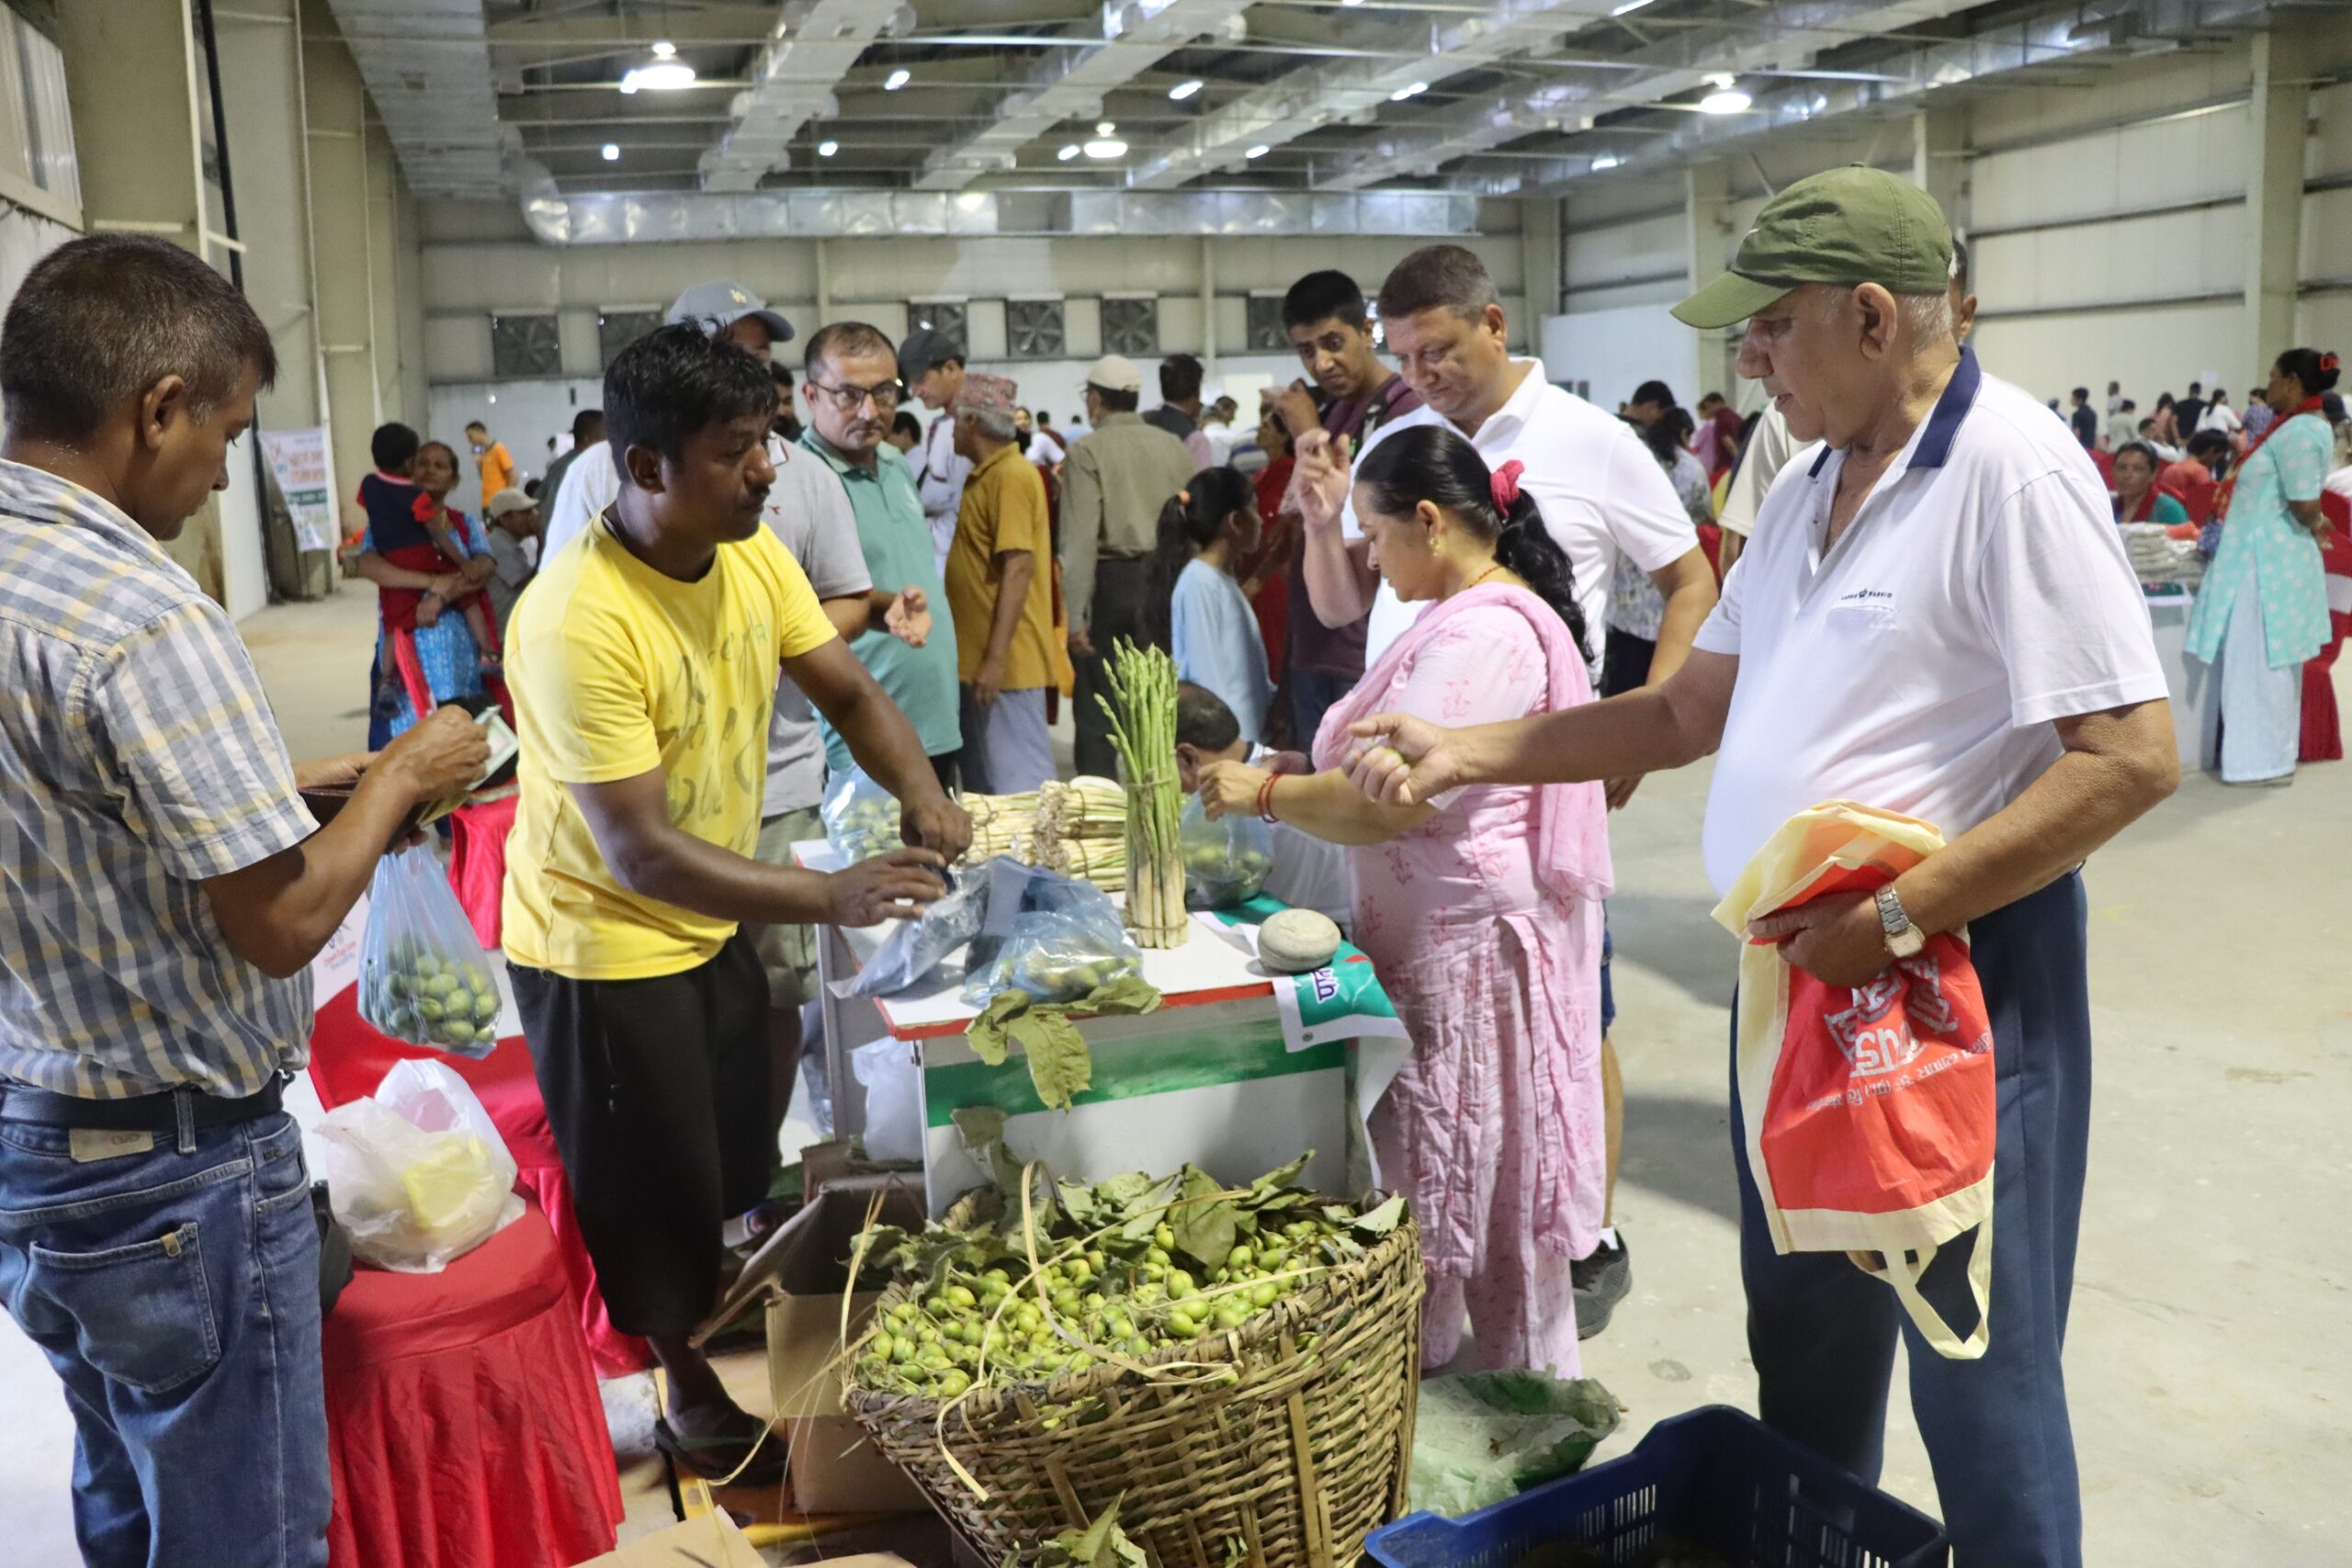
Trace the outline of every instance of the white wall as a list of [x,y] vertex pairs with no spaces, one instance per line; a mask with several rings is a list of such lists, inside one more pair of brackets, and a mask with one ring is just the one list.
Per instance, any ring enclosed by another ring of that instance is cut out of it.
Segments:
[[1560,383],[1588,382],[1583,395],[1604,410],[1614,411],[1645,379],[1662,378],[1686,406],[1695,403],[1702,391],[1720,389],[1698,387],[1699,337],[1672,318],[1665,305],[1645,303],[1544,318],[1542,326],[1542,355],[1548,379]]
[[267,605],[268,585],[264,553],[263,525],[254,453],[254,440],[250,433],[231,447],[225,459],[230,486],[216,498],[220,514],[224,607],[232,620],[240,620]]

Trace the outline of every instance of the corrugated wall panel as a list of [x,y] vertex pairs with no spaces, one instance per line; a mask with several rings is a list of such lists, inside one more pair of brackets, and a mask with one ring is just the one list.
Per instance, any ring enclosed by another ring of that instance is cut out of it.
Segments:
[[2145,409],[2153,407],[2156,393],[2168,389],[2178,395],[2192,378],[2222,385],[2236,394],[2243,390],[2241,306],[2232,303],[2199,307],[2165,307],[1980,322],[1973,343],[1985,368],[2045,400],[2084,384],[2098,391],[2114,378]]

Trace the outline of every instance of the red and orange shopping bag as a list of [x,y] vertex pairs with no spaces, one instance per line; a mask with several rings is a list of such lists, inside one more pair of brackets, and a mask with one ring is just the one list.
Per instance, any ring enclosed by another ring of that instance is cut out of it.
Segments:
[[[1736,1075],[1747,1140],[1744,1151],[1777,1251],[1837,1251],[1881,1257],[1886,1279],[1931,1347],[1951,1359],[1981,1357],[1987,1343],[1997,1108],[1990,1024],[1964,933],[1941,933],[1865,987],[1832,987],[1784,963],[1772,943],[1750,943],[1742,953]],[[1755,857],[1713,914],[1743,939],[1749,920],[1828,894],[1874,891],[1944,846],[1931,824],[1850,802],[1830,801],[1792,817]],[[1963,1340],[1920,1295],[1917,1283],[1939,1247],[1977,1229],[1968,1271],[1978,1323]]]

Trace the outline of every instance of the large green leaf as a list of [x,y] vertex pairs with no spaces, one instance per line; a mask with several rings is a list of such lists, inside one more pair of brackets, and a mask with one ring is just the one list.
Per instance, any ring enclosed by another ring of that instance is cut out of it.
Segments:
[[1182,1168],[1178,1193],[1182,1200],[1170,1212],[1169,1222],[1180,1247],[1211,1269],[1224,1265],[1237,1240],[1237,1214],[1232,1201],[1223,1196],[1225,1189],[1215,1178],[1189,1164]]
[[1008,1033],[1021,1047],[1027,1061],[1033,1083],[1041,1100],[1050,1109],[1069,1110],[1074,1095],[1091,1087],[1091,1054],[1083,1036],[1063,1008],[1035,1007],[1012,1021]]

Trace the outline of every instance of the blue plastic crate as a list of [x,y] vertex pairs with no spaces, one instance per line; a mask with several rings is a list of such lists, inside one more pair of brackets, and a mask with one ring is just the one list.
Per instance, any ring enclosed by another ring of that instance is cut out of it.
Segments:
[[1418,1513],[1374,1532],[1365,1542],[1369,1560],[1386,1568],[1513,1568],[1534,1549],[1565,1541],[1596,1549],[1596,1562],[1618,1568],[1642,1563],[1663,1539],[1713,1551],[1735,1568],[1947,1568],[1950,1550],[1939,1522],[1729,1406],[1709,1406],[1660,1422],[1625,1456],[1542,1485],[1457,1520]]

